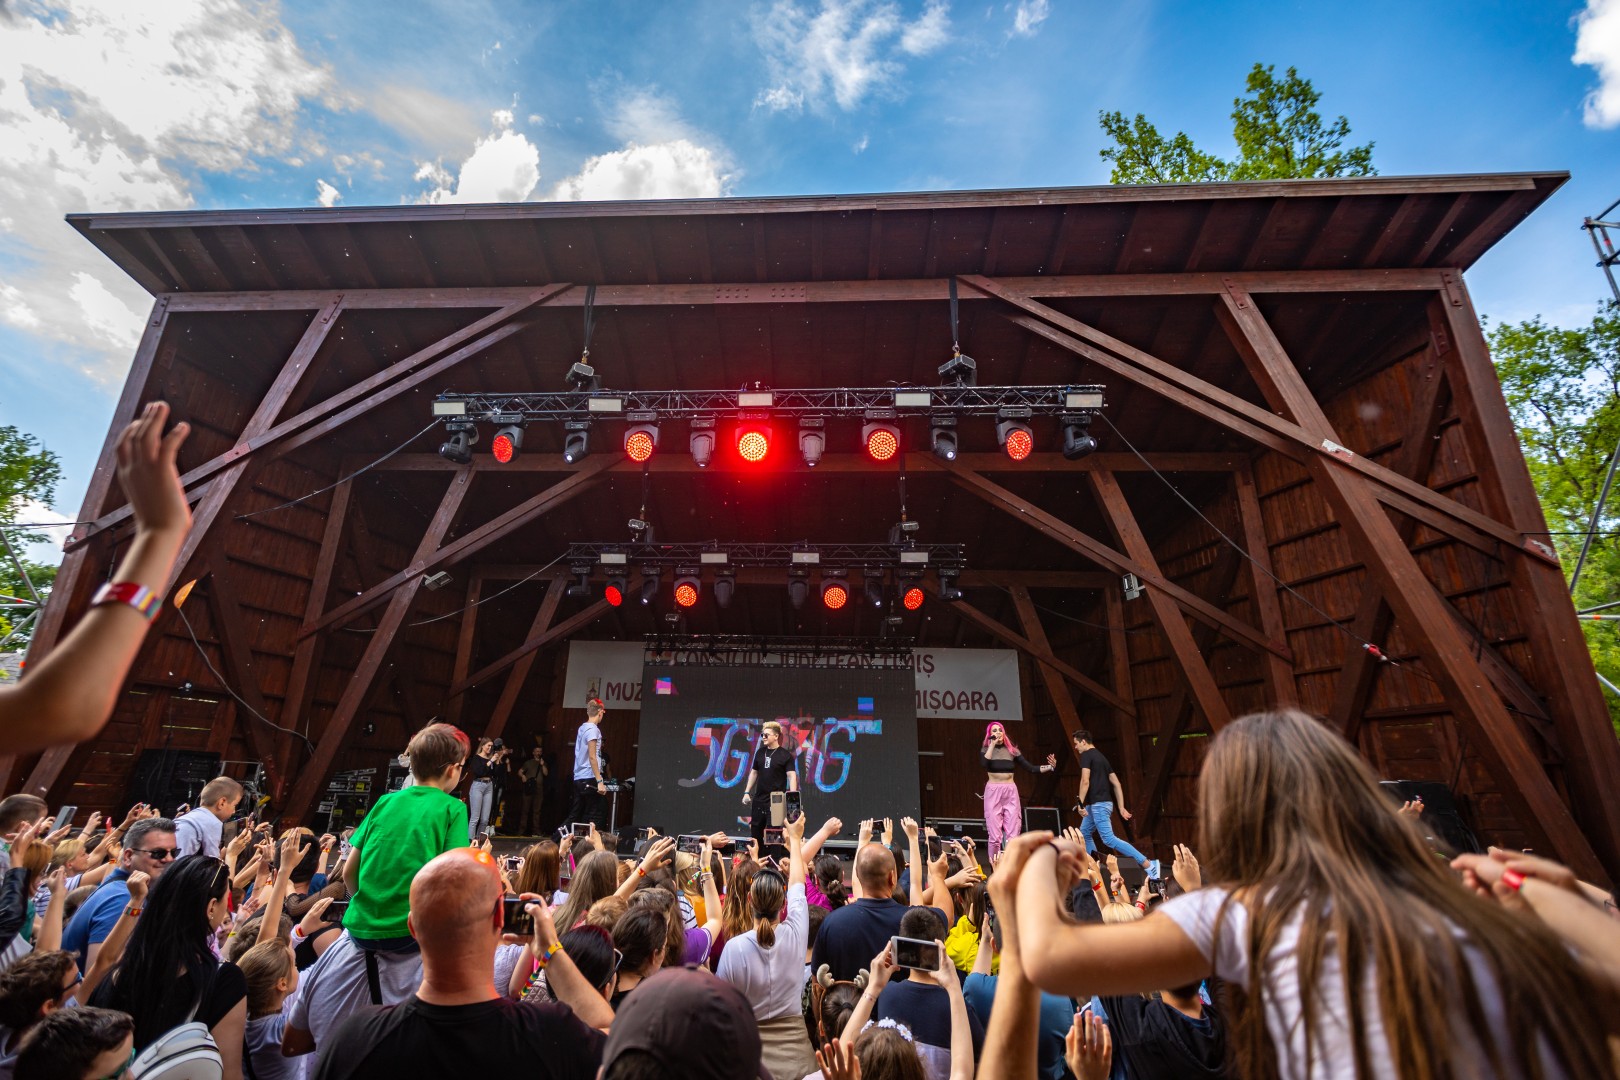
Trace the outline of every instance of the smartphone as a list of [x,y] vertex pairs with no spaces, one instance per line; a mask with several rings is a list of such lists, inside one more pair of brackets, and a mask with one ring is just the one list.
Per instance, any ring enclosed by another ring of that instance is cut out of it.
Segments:
[[788,791],[785,798],[784,811],[784,822],[790,822],[794,821],[803,815],[802,798],[801,793],[797,791]]
[[349,899],[333,900],[326,910],[324,917],[328,922],[341,922],[345,915],[349,903]]
[[589,822],[583,823],[576,822],[571,826],[573,836],[579,839],[585,839],[589,838],[591,826]]
[[1002,947],[1002,937],[998,914],[992,908],[987,913],[987,918],[990,925],[993,940],[996,950],[1000,951]]
[[533,917],[525,910],[527,904],[532,902],[513,896],[504,896],[503,901],[503,929],[505,933],[521,936],[530,936],[533,932]]
[[52,831],[71,825],[78,811],[78,807],[73,805],[66,805],[61,808],[52,822]]
[[937,971],[940,965],[939,948],[935,942],[896,936],[891,939],[891,948],[896,966],[910,969],[926,971]]
[[778,846],[785,846],[785,838],[784,829],[776,827],[768,827],[763,830],[763,843],[765,847]]
[[928,862],[934,862],[938,860],[944,852],[945,848],[944,842],[939,836],[926,836],[927,854]]
[[508,872],[515,872],[521,869],[522,863],[522,856],[506,856],[503,861],[505,868]]
[[677,837],[676,851],[696,855],[701,853],[705,836],[698,834],[682,834]]

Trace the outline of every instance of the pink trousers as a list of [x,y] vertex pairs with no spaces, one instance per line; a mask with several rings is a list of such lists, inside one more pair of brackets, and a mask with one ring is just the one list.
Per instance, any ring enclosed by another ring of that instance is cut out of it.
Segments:
[[989,854],[992,859],[999,854],[1006,841],[1021,832],[1021,804],[1016,783],[986,782],[983,798],[985,820],[988,834]]

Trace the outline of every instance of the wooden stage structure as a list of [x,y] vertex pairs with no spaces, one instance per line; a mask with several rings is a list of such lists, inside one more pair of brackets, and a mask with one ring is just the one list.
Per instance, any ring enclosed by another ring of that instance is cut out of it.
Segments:
[[[967,545],[963,603],[931,600],[904,625],[924,646],[1011,646],[1021,654],[1028,718],[1011,729],[1029,753],[1062,755],[1058,775],[1036,779],[1026,804],[1068,806],[1079,778],[1064,732],[1087,726],[1122,771],[1138,839],[1190,840],[1205,737],[1247,709],[1295,702],[1345,733],[1385,777],[1446,782],[1482,838],[1551,853],[1595,881],[1620,877],[1620,752],[1462,274],[1567,178],[1549,173],[793,198],[73,215],[69,222],[155,298],[111,431],[158,397],[195,426],[180,462],[196,519],[170,587],[195,581],[180,618],[167,607],[150,633],[112,720],[97,740],[3,763],[7,787],[101,809],[122,801],[139,750],[189,747],[265,764],[277,807],[305,815],[335,770],[381,765],[431,716],[560,754],[580,717],[560,705],[569,638],[635,639],[662,626],[656,609],[566,597],[566,564],[524,581],[573,542],[615,539],[642,507],[643,477],[602,424],[588,458],[564,462],[562,424],[530,424],[521,456],[501,466],[481,441],[469,466],[440,458],[429,406],[437,392],[557,390],[582,351],[585,296],[595,286],[590,360],[613,389],[936,385],[950,351],[949,286],[960,292],[961,342],[986,385],[1102,383],[1109,393],[1098,453],[1071,462],[1057,452],[1056,424],[1035,420],[1036,453],[1019,463],[998,452],[993,421],[963,419],[957,460],[936,459],[917,428],[904,429],[909,505],[926,541]],[[829,423],[827,455],[812,473],[780,430],[770,469],[749,471],[724,454],[698,470],[681,424],[665,424],[645,510],[664,541],[883,540],[898,514],[894,465],[869,461],[854,431]],[[31,652],[36,661],[73,625],[130,535],[108,439]],[[879,614],[858,603],[839,613],[789,605],[784,574],[748,571],[727,611],[702,602],[689,616],[692,633],[875,635]],[[919,721],[924,813],[977,816],[976,724]],[[634,715],[611,716],[605,742],[619,762],[633,761]],[[1124,599],[1123,574],[1140,579],[1142,596]]]

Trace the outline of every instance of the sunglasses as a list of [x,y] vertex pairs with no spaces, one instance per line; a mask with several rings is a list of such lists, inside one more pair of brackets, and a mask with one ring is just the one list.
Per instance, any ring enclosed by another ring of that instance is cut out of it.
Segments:
[[623,954],[618,948],[613,949],[614,957],[614,972],[618,972],[621,968],[623,963]]
[[180,858],[183,849],[177,848],[136,849],[130,849],[137,853],[146,855],[157,861],[161,861],[170,858]]
[[133,1064],[137,1055],[137,1051],[132,1047],[129,1058],[125,1065],[115,1073],[107,1077],[96,1078],[96,1080],[121,1080],[128,1075],[128,1070]]

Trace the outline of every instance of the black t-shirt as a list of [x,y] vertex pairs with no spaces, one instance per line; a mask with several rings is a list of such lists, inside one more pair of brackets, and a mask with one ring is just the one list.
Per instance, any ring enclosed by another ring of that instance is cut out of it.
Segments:
[[473,781],[483,779],[491,779],[494,771],[492,766],[487,759],[475,754],[469,761]]
[[168,984],[162,997],[156,1001],[134,1001],[117,986],[117,969],[97,987],[88,1004],[129,1013],[135,1021],[134,1046],[138,1052],[173,1028],[185,1023],[194,1003],[198,1006],[191,1019],[211,1029],[246,997],[247,987],[244,975],[234,963],[223,962],[212,972],[199,1002],[195,994],[195,983],[182,974]]
[[[823,963],[829,965],[834,980],[853,980],[857,972],[870,966],[872,960],[891,938],[899,933],[899,923],[910,907],[891,898],[884,899],[865,898],[851,902],[831,912],[824,918],[814,943],[811,962],[812,970],[818,970]],[[944,925],[949,925],[942,910],[933,908]]]
[[1138,996],[1100,998],[1106,1013],[1115,1055],[1124,1064],[1126,1074],[1134,1080],[1177,1080],[1202,1077],[1228,1077],[1225,1062],[1224,1027],[1222,1018],[1211,1006],[1205,1006],[1203,1018],[1196,1021],[1166,1004]]
[[1112,770],[1107,758],[1096,748],[1092,747],[1080,754],[1079,763],[1082,770],[1090,769],[1089,787],[1082,795],[1083,804],[1088,806],[1098,802],[1113,802],[1115,798],[1110,779]]
[[[603,1034],[586,1026],[567,1005],[523,1003],[504,998],[462,1006],[429,1005],[414,997],[395,1007],[360,1007],[322,1040],[313,1074],[315,1080],[339,1080],[343,1078],[390,1080],[413,1076],[505,1077],[518,1069],[524,1076],[558,1080],[594,1080],[601,1062],[606,1040]],[[389,1015],[396,1009],[405,1011],[399,1019]]]
[[763,796],[772,792],[788,790],[787,776],[794,763],[794,753],[790,750],[780,746],[771,751],[762,747],[756,753],[752,767],[757,774],[755,796]]

